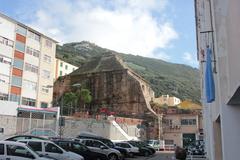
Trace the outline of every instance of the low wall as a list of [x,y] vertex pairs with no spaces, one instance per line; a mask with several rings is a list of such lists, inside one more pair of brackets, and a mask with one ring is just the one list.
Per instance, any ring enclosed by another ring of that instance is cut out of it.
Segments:
[[[4,128],[4,133],[0,133],[0,140],[13,135],[18,134],[28,134],[33,133],[37,130],[41,132],[41,130],[50,131],[54,132],[57,136],[59,132],[58,120],[54,119],[46,119],[48,120],[38,119],[22,118],[14,116],[12,116],[0,115],[0,128]],[[81,133],[82,132],[91,132],[100,136],[114,140],[127,140],[111,122],[106,120],[86,119],[66,118],[65,122],[65,126],[63,128],[63,136],[66,137],[75,137]],[[136,125],[124,125],[123,129],[129,136],[134,137],[138,137],[138,135],[137,130],[138,130]]]

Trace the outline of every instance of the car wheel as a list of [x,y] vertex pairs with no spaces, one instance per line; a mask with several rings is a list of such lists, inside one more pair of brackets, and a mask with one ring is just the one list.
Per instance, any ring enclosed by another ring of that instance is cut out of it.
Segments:
[[113,154],[110,154],[109,156],[109,160],[118,160],[118,159],[117,155]]
[[131,158],[135,156],[134,155],[131,151],[129,154],[130,159]]
[[147,151],[145,151],[144,154],[145,157],[147,157],[151,154]]

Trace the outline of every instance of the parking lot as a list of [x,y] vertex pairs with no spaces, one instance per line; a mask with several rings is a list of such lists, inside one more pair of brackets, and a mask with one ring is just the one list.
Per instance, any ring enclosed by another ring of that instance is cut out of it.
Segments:
[[168,152],[156,152],[156,154],[152,156],[148,157],[140,157],[130,158],[126,158],[126,160],[175,160],[173,159],[174,153],[170,152],[172,153]]

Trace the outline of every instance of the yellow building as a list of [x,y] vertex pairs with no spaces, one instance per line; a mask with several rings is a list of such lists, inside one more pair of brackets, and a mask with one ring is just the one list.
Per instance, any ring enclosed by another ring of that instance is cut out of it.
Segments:
[[160,104],[160,105],[164,105],[164,104],[168,106],[175,106],[179,104],[180,102],[181,104],[181,100],[180,99],[176,97],[172,97],[168,95],[163,95],[159,97],[154,99],[154,102]]

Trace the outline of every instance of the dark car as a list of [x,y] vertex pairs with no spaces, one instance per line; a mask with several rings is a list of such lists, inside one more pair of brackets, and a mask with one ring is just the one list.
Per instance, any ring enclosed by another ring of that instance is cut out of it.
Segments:
[[152,147],[146,143],[142,141],[134,141],[140,146],[145,147],[149,149],[150,151],[151,149],[152,154],[155,154],[156,152],[156,150]]
[[46,138],[37,136],[29,135],[18,135],[10,137],[4,140],[7,141],[15,141],[28,139],[39,140],[49,140]]
[[139,144],[138,141],[128,141],[128,144],[129,142],[132,146],[140,148],[139,149],[139,154],[138,155],[147,157],[153,154],[153,153],[149,148],[145,147],[144,146]]
[[71,140],[53,140],[54,144],[55,143],[67,151],[70,151],[78,154],[84,157],[85,160],[108,160],[108,157],[106,155],[99,153],[91,151],[88,147],[83,144],[82,143]]
[[106,138],[99,136],[91,134],[83,133],[84,134],[79,134],[81,135],[77,136],[77,138],[82,139],[86,138],[91,139],[95,139],[100,141],[107,145],[108,147],[118,150],[123,156],[124,157],[129,157],[129,155],[128,150],[127,150],[124,148],[116,146],[114,144],[112,141]]

